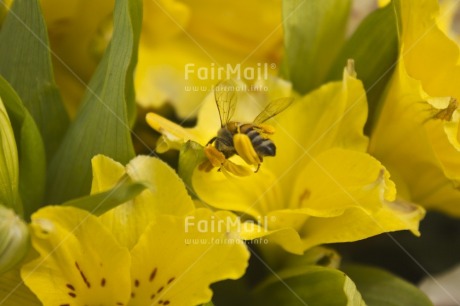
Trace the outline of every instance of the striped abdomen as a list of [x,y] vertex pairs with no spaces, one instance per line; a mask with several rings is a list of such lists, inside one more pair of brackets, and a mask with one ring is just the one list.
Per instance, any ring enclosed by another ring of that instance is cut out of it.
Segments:
[[276,147],[275,145],[270,139],[262,137],[259,132],[252,127],[250,127],[245,131],[246,135],[250,138],[252,145],[259,156],[263,157],[264,156],[275,156],[276,154]]

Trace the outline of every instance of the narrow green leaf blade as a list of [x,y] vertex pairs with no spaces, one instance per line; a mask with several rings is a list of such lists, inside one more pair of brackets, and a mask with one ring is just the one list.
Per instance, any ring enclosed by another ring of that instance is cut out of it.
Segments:
[[140,37],[143,17],[142,6],[142,1],[129,1],[128,3],[130,7],[132,28],[133,28],[133,50],[131,56],[131,60],[128,68],[128,72],[126,76],[126,94],[127,110],[129,126],[132,127],[134,126],[137,116],[137,106],[135,98],[134,79],[134,70],[137,63],[138,55],[138,44]]
[[344,41],[346,27],[351,5],[351,0],[328,0],[316,1],[294,0],[283,0],[283,13],[285,40],[285,56],[282,70],[287,78],[292,82],[295,90],[302,94],[306,93],[322,84],[338,52],[341,48]]
[[133,182],[125,178],[124,178],[113,188],[107,191],[83,197],[66,202],[62,205],[71,206],[86,210],[95,215],[100,215],[115,207],[132,199],[143,191],[148,186],[139,182]]
[[362,295],[368,306],[404,306],[408,305],[427,306],[431,306],[433,305],[423,292],[411,284],[383,270],[367,266],[351,265],[353,266],[347,266],[342,269],[355,283]]
[[16,91],[36,122],[44,140],[48,161],[57,149],[65,133],[69,120],[53,76],[49,45],[46,27],[41,11],[38,0],[15,0],[6,18],[0,33],[0,73],[11,85]]
[[298,268],[294,273],[290,270],[288,274],[282,272],[277,275],[280,277],[272,277],[254,292],[254,300],[259,305],[278,305],[295,306],[300,305],[319,306],[324,305],[335,306],[345,306],[343,305],[356,306],[365,305],[365,304],[352,281],[341,271],[334,269],[317,266],[306,266]]
[[69,199],[81,196],[89,193],[91,181],[91,158],[98,154],[104,154],[123,164],[127,163],[135,155],[131,139],[128,118],[127,103],[133,103],[129,99],[133,99],[131,90],[132,78],[137,42],[139,36],[140,24],[138,20],[133,20],[140,17],[141,3],[137,0],[117,0],[115,4],[113,38],[90,83],[84,98],[81,109],[65,137],[63,143],[52,162],[49,169],[49,183],[47,187],[47,198],[49,203],[61,203]]
[[45,187],[46,171],[46,160],[44,147],[40,133],[32,117],[22,103],[20,98],[6,80],[0,77],[0,98],[2,99],[10,119],[16,141],[19,163],[19,193],[21,197],[25,219],[42,206]]
[[372,122],[373,118],[378,110],[378,105],[382,94],[394,70],[398,54],[398,37],[395,13],[392,4],[371,13],[360,25],[343,47],[327,77],[327,81],[338,80],[342,79],[343,68],[346,64],[348,59],[354,59],[356,72],[359,79],[363,81],[364,86],[366,90],[369,107],[369,116],[368,125]]

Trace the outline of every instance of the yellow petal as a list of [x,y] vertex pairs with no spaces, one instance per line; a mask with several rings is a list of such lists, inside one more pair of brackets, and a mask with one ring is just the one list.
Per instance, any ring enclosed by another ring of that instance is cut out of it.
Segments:
[[92,167],[93,178],[92,182],[91,193],[92,194],[103,192],[113,188],[125,173],[125,170],[123,165],[106,156],[102,155],[97,155],[91,159]]
[[[460,77],[460,68],[458,65],[459,49],[455,42],[449,39],[445,33],[438,27],[437,20],[439,16],[439,10],[438,1],[432,0],[410,0],[408,1],[400,1],[401,27],[401,49],[403,56],[405,69],[411,77],[421,82],[424,90],[427,94],[433,97],[437,97],[450,96],[459,97],[460,90],[454,81]],[[419,64],[424,62],[424,66]]]
[[[227,212],[212,213],[209,209],[199,209],[195,212],[185,217],[160,217],[148,227],[146,231],[132,251],[133,261],[132,273],[133,281],[133,297],[129,305],[147,305],[159,303],[165,305],[197,305],[209,301],[212,295],[209,284],[226,279],[237,279],[244,274],[247,264],[249,253],[236,232],[238,221],[235,216]],[[224,226],[219,230],[218,222],[223,222]]]
[[70,207],[53,207],[49,206],[32,215],[32,242],[35,250],[39,252],[40,257],[24,265],[21,271],[21,276],[25,283],[38,297],[44,305],[72,305],[76,303],[80,305],[115,305],[119,303],[126,305],[130,292],[130,256],[127,249],[119,245],[111,234],[100,223],[98,219],[85,211]]
[[396,6],[401,16],[401,54],[396,71],[390,84],[379,118],[372,135],[370,151],[382,161],[399,178],[403,180],[410,194],[409,200],[420,203],[427,207],[448,212],[455,215],[460,215],[460,207],[456,204],[460,199],[460,192],[456,189],[460,182],[460,172],[459,113],[456,102],[460,96],[460,90],[456,84],[460,81],[459,48],[439,27],[439,11],[438,2],[430,0],[410,1],[399,1]]
[[198,143],[206,143],[210,139],[201,137],[202,135],[195,133],[193,129],[187,129],[163,117],[151,112],[146,115],[146,120],[150,127],[163,135],[160,137],[156,147],[156,151],[160,153],[164,153],[170,149],[180,150],[181,146],[187,142],[191,140]]
[[[284,204],[284,209],[272,210],[266,218],[262,218],[260,227],[243,235],[244,239],[254,239],[262,237],[283,247],[286,251],[297,254],[302,254],[304,250],[316,245],[327,243],[353,241],[369,237],[383,232],[408,229],[418,234],[418,225],[423,215],[423,209],[415,205],[389,202],[395,200],[395,188],[393,182],[389,180],[389,174],[377,160],[364,153],[335,148],[326,151],[310,162],[305,169],[299,170],[297,180],[293,186],[293,190],[285,190],[286,194],[291,195],[291,200],[285,199],[280,206]],[[356,222],[357,217],[361,220],[358,226],[359,231],[353,226],[348,226],[352,222]],[[346,226],[333,226],[334,222],[343,222]],[[323,223],[330,227],[327,231],[322,227]],[[361,230],[360,226],[367,228]]]
[[[246,56],[253,53],[255,57],[260,57],[264,56],[274,58],[279,57],[279,48],[282,41],[281,18],[280,12],[281,6],[281,1],[277,0],[258,0],[249,2],[242,0],[238,0],[226,3],[221,3],[210,0],[205,1],[187,0],[182,1],[193,8],[193,16],[190,22],[189,30],[192,36],[199,42],[207,45],[211,43],[216,44],[231,52]],[[239,22],[234,22],[237,15]],[[227,32],[227,36],[222,34]]]
[[11,7],[12,1],[13,0],[5,0],[0,8],[0,24],[2,24],[8,12],[10,7]]
[[332,217],[340,215],[350,208],[358,208],[369,214],[374,213],[380,209],[385,201],[394,201],[396,192],[394,184],[389,178],[389,174],[379,162],[368,154],[344,149],[335,148],[326,151],[314,158],[304,169],[300,170],[291,194],[290,208],[295,211],[318,217]]
[[[138,67],[136,73],[136,90],[139,102],[144,107],[157,107],[167,102],[175,106],[179,117],[195,116],[202,100],[218,81],[226,78],[217,76],[217,67],[224,67],[228,72],[227,65],[241,65],[242,69],[248,67],[256,69],[265,62],[269,65],[268,74],[276,74],[282,47],[281,18],[279,11],[282,4],[279,0],[248,2],[238,0],[224,4],[211,1],[179,1],[164,0],[151,4],[145,5],[145,24],[141,38]],[[194,72],[188,77],[186,65],[194,65]],[[206,71],[208,75],[198,74],[199,68],[204,68],[203,73]],[[235,15],[244,22],[234,23]],[[240,76],[253,81],[258,77],[253,78]]]
[[227,160],[223,163],[221,171],[227,171],[237,176],[248,176],[254,174],[254,171],[248,167],[243,165],[234,163],[230,160]]
[[141,36],[142,43],[149,45],[152,45],[172,38],[181,33],[188,23],[190,18],[190,8],[180,1],[172,0],[161,0],[157,1],[143,1],[143,12],[144,16],[143,20]]
[[301,255],[304,251],[303,243],[301,239],[299,234],[296,229],[289,227],[284,227],[276,229],[270,229],[266,226],[252,225],[254,226],[242,226],[241,237],[246,240],[253,240],[249,243],[265,246],[269,244],[276,244],[282,247],[286,251],[295,254]]
[[75,115],[78,106],[85,89],[83,82],[88,82],[97,65],[108,42],[108,37],[105,36],[106,32],[110,33],[110,28],[114,4],[114,0],[107,0],[95,2],[91,1],[73,0],[64,2],[53,0],[42,0],[41,2],[45,19],[48,29],[50,41],[53,51],[60,60],[55,62],[55,71],[56,81],[60,88],[63,89],[62,94],[67,108],[72,115]]
[[238,211],[256,218],[264,215],[271,210],[276,209],[284,205],[280,188],[276,182],[276,177],[262,166],[260,171],[253,175],[244,177],[231,175],[223,171],[214,170],[209,172],[195,170],[192,179],[193,188],[203,201],[214,207],[224,210]]
[[283,188],[288,188],[295,171],[286,171],[289,167],[302,168],[309,162],[308,154],[315,156],[326,149],[334,146],[361,151],[366,151],[368,139],[362,134],[367,115],[367,107],[365,91],[361,82],[353,77],[345,73],[343,82],[328,83],[297,101],[289,108],[273,120],[273,124],[277,132],[271,137],[278,148],[276,158],[267,158],[265,164],[279,176],[283,178]]
[[[244,58],[217,46],[210,46],[204,50],[202,45],[197,45],[192,38],[185,36],[155,46],[151,48],[141,44],[139,50],[139,61],[136,71],[135,85],[138,103],[145,108],[159,107],[165,103],[173,105],[179,117],[186,119],[196,116],[205,97],[213,91],[214,85],[223,79],[227,79],[227,71],[230,77],[236,78],[240,76],[251,84],[254,84],[260,71],[261,77],[267,79],[276,73],[276,65],[269,61],[262,59],[256,60],[252,59],[242,62]],[[254,71],[254,78],[244,78],[244,70]],[[219,70],[224,71],[219,74]]]
[[383,233],[401,230],[411,230],[414,234],[419,235],[418,226],[425,213],[424,209],[419,206],[403,202],[386,203],[377,213],[369,215],[360,209],[351,209],[346,211],[343,215],[332,218],[310,218],[302,230],[304,234],[303,238],[304,248],[307,249],[317,245],[328,243],[349,242],[360,240]]
[[440,9],[440,15],[438,20],[438,24],[441,30],[445,33],[450,35],[451,36],[455,36],[455,35],[452,30],[455,18],[458,8],[459,4],[458,1],[452,0],[445,0],[439,3]]
[[[126,171],[129,177],[134,181],[139,181],[148,184],[150,187],[130,202],[123,204],[109,211],[100,217],[101,222],[107,226],[122,245],[126,246],[131,249],[135,244],[149,223],[161,214],[178,215],[183,215],[193,210],[194,206],[183,182],[174,171],[167,164],[156,158],[145,156],[136,156],[126,167]],[[104,175],[110,175],[110,172]]]

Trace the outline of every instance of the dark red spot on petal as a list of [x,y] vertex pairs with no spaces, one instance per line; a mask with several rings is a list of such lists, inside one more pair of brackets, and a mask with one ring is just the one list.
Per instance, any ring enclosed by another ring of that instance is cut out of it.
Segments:
[[165,288],[163,286],[161,287],[157,290],[157,293],[159,293]]
[[168,284],[169,284],[175,280],[175,277],[173,277],[169,279],[167,283]]
[[106,279],[104,278],[102,278],[101,281],[101,286],[104,287],[106,283]]
[[170,303],[170,301],[168,300],[166,301],[164,301],[163,305],[169,305]]
[[77,295],[73,292],[70,292],[67,294],[73,298],[77,297],[75,296]]
[[74,291],[75,291],[74,285],[73,287],[71,284],[66,284],[66,287],[71,290]]
[[84,282],[89,289],[91,286],[88,280],[83,272],[80,268],[77,262],[75,262],[76,267],[80,273],[81,276]]
[[156,294],[152,294],[150,297],[150,299],[154,300],[153,299],[155,298]]
[[133,298],[135,297],[135,293],[133,291],[131,294],[132,299]]
[[151,273],[149,279],[150,282],[154,280],[153,279],[155,278],[157,272],[157,268],[155,268]]
[[135,287],[139,287],[140,283],[138,279],[135,279],[134,283]]

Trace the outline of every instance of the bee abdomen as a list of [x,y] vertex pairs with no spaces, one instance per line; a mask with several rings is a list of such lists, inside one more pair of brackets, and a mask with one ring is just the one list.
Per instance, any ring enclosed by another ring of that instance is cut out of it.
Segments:
[[264,156],[275,156],[276,154],[276,147],[274,143],[270,140],[269,139],[265,139],[260,145],[256,146],[254,146],[254,148],[259,155]]
[[257,153],[262,156],[275,156],[276,154],[276,147],[275,145],[270,139],[264,138],[255,130],[250,130],[247,134],[251,141],[252,145]]

